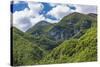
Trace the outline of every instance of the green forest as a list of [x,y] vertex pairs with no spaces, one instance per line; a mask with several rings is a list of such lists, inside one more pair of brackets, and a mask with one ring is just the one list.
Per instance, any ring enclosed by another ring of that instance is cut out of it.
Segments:
[[29,29],[25,32],[20,31],[20,30],[13,26],[11,28],[12,32],[12,50],[13,66],[25,65],[29,65],[46,64],[50,64],[67,63],[85,62],[88,62],[97,61],[97,15],[92,13],[88,14],[84,14],[76,12],[74,12],[64,17],[57,23],[52,23],[45,21],[44,20],[39,22],[35,25]]

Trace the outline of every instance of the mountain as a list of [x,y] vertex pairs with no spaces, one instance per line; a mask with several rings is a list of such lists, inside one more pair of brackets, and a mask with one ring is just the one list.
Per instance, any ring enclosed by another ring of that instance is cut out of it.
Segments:
[[48,35],[45,37],[49,37],[49,39],[56,41],[61,41],[67,39],[68,39],[74,36],[75,37],[76,36],[76,37],[80,37],[81,36],[77,36],[75,35],[78,34],[80,32],[81,32],[80,35],[84,34],[85,32],[85,30],[89,29],[91,27],[95,26],[97,21],[91,16],[94,16],[94,14],[88,14],[88,15],[75,12],[71,14],[67,16],[66,16],[59,22],[55,24],[51,24],[45,21],[41,21],[34,26],[26,32],[31,32],[31,34],[35,35],[39,35],[43,34]]
[[44,21],[41,21],[39,22],[34,26],[27,31],[27,33],[32,34],[30,35],[34,35],[31,37],[35,37],[33,38],[37,40],[33,40],[36,41],[37,45],[46,50],[50,50],[54,48],[57,44],[58,43],[54,41],[49,38],[47,33],[49,29],[51,29],[52,28],[54,24],[52,24],[48,22]]
[[37,35],[37,36],[45,33],[46,31],[46,29],[50,28],[53,24],[50,23],[46,21],[41,21],[39,22],[33,26],[33,27],[26,31],[29,33],[34,34],[32,35]]
[[95,23],[97,22],[96,17],[94,19],[93,15],[95,14],[89,15],[91,14],[83,14],[75,12],[73,13],[72,13],[68,15],[63,18],[62,19],[62,20],[55,24],[52,24],[46,21],[41,21],[39,22],[27,31],[25,32],[31,34],[34,39],[31,39],[37,42],[40,47],[46,50],[51,50],[56,47],[65,40],[67,40],[71,38],[80,38],[84,33],[85,35],[85,33],[89,28],[94,27],[98,24]]
[[31,28],[25,32],[22,32],[14,27],[12,27],[13,43],[13,65],[29,65],[42,64],[57,63],[61,63],[78,62],[85,62],[96,61],[97,59],[97,15],[92,13],[88,14],[84,14],[75,12],[64,17],[57,23],[50,23],[46,21],[41,21],[36,24]]
[[58,63],[62,63],[77,62],[84,62],[88,61],[88,62],[92,61],[96,61],[97,59],[97,47],[96,49],[97,43],[97,36],[96,32],[97,34],[96,28],[91,28],[88,30],[87,31],[83,36],[80,37],[82,38],[76,39],[72,39],[66,40],[60,45],[52,50],[51,53],[48,54],[44,59],[45,60],[41,60],[41,64],[45,64]]
[[77,34],[77,33],[82,32],[96,25],[96,20],[93,18],[89,16],[84,14],[78,13],[74,12],[76,13],[69,14],[71,15],[66,16],[52,28],[49,32],[50,37],[53,37],[55,41],[56,40],[63,40],[68,39],[72,37]]

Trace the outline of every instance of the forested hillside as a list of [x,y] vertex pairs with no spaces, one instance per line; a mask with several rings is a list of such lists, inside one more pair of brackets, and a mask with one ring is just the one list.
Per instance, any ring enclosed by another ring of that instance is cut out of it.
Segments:
[[96,61],[97,59],[97,15],[92,13],[88,14],[84,14],[75,12],[64,17],[58,22],[53,24],[53,23],[45,21],[44,20],[39,22],[35,25],[29,29],[25,32],[23,32],[14,27],[12,27],[12,32],[11,32],[13,35],[12,39],[13,43],[12,45],[13,53],[13,65],[17,66],[20,65],[29,65],[42,64],[46,64],[63,63],[81,62],[85,62]]

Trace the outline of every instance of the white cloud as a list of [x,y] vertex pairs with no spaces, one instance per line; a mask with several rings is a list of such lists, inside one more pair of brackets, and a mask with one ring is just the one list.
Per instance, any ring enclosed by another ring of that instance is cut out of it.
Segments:
[[66,15],[70,13],[69,9],[70,11],[69,7],[66,6],[68,5],[58,5],[55,7],[46,14],[49,15],[50,15],[58,19],[60,19]]
[[[33,5],[32,6],[33,3],[28,3],[28,5],[30,9],[26,8],[25,9],[21,11],[17,11],[14,13],[13,14],[13,25],[19,29],[24,32],[34,25],[38,22],[45,19],[42,15],[39,15],[39,12],[43,9],[43,5],[40,3],[36,3]],[[41,7],[42,7],[42,8],[41,9]]]
[[16,0],[17,1],[13,1],[13,4],[18,4],[20,2]]
[[[56,7],[55,7],[51,10],[49,10],[51,11],[46,14],[49,14],[57,18],[59,20],[54,20],[47,18],[46,18],[42,15],[39,14],[39,12],[45,7],[40,3],[28,2],[28,6],[29,8],[30,9],[26,8],[25,9],[21,11],[17,11],[14,13],[13,14],[13,25],[19,29],[24,32],[34,25],[38,22],[42,20],[43,20],[53,23],[57,22],[63,17],[68,14],[69,8],[68,9],[67,5],[59,5],[61,4],[58,5],[57,3]],[[53,4],[52,6],[54,6]]]
[[[21,0],[14,0],[14,1],[12,0],[13,1],[13,4],[18,4]],[[24,0],[25,3],[27,0]],[[23,1],[23,0],[22,0]]]
[[97,7],[96,6],[84,5],[75,5],[76,9],[75,11],[78,12],[87,14],[90,13],[97,13]]
[[57,3],[51,3],[49,4],[51,7],[55,7],[60,4]]
[[58,20],[54,20],[47,18],[45,20],[51,23],[56,23],[60,21]]
[[[15,13],[13,13],[13,25],[22,31],[26,31],[28,28],[30,28],[30,24],[32,23],[30,21],[29,19],[30,16],[29,15],[28,13],[29,13],[29,10],[26,8],[26,9],[24,9],[23,11],[16,11]],[[29,27],[27,25],[29,25]],[[27,28],[26,27],[27,27]],[[26,28],[26,29],[25,29]]]
[[32,26],[36,24],[36,23],[40,21],[45,20],[45,17],[43,15],[39,15],[34,18],[30,18],[30,20],[32,24]]
[[28,6],[30,9],[31,10],[35,11],[33,12],[35,13],[39,13],[44,7],[41,3],[37,3],[33,2],[29,1],[31,2],[28,2]]

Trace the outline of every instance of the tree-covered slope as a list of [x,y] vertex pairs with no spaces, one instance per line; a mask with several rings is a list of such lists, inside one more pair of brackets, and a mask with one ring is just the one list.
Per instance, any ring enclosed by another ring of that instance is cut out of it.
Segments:
[[45,51],[44,50],[37,46],[36,45],[35,43],[32,43],[26,39],[21,36],[23,33],[24,35],[24,33],[13,27],[13,48],[12,46],[13,52],[13,64],[14,66],[23,65],[30,65],[37,64],[38,63],[41,58],[42,60],[43,55],[44,57]]
[[88,29],[92,27],[96,27],[96,21],[97,23],[96,19],[96,15],[94,14],[83,14],[75,12],[73,13],[72,13],[68,15],[61,19],[62,20],[57,23],[53,24],[52,24],[48,22],[44,21],[41,21],[39,22],[27,31],[25,32],[31,34],[32,38],[33,37],[35,38],[31,39],[30,38],[30,42],[32,40],[36,42],[36,44],[37,42],[39,46],[46,50],[51,50],[59,45],[65,40],[69,40],[71,38],[80,38],[84,33],[85,35],[85,33]]
[[44,35],[42,35],[42,34],[37,36],[26,32],[24,33],[14,27],[13,28],[13,32],[15,32],[19,34],[25,39],[26,39],[30,42],[34,44],[34,43],[41,48],[45,50],[50,50],[57,46],[58,43],[50,39]]
[[[92,27],[96,27],[96,25],[97,19],[96,21],[97,18],[95,14],[84,14],[75,12],[73,13],[72,13],[62,18],[60,22],[59,20],[59,22],[55,24],[51,24],[51,23],[45,21],[41,21],[39,22],[27,31],[27,33],[29,33],[36,37],[40,37],[41,35],[41,37],[45,36],[47,38],[51,40],[59,42],[57,41],[63,41],[63,40],[71,38],[71,37],[78,38],[84,34],[86,30]],[[79,37],[78,35],[79,33]]]
[[50,23],[46,21],[41,21],[39,22],[33,26],[33,27],[28,30],[27,31],[27,32],[32,34],[34,36],[38,36],[44,34],[51,28],[52,28],[53,24]]
[[[50,29],[49,33],[50,37],[53,37],[55,41],[56,40],[63,40],[68,39],[74,36],[78,38],[85,33],[86,30],[92,27],[96,27],[96,23],[97,21],[95,16],[95,18],[90,16],[86,14],[83,14],[75,12],[73,13],[72,13],[68,15],[61,19],[61,21],[56,24],[52,29]],[[75,35],[78,34],[79,32],[80,36]]]
[[81,62],[96,61],[97,59],[97,15],[95,14],[89,13],[91,14],[83,14],[75,12],[64,17],[57,23],[52,24],[45,21],[41,21],[39,22],[27,31],[25,32],[23,32],[19,30],[14,27],[12,27],[13,39],[13,65],[28,65],[41,64],[58,63],[62,63],[77,62]]
[[91,28],[79,39],[72,39],[64,41],[62,44],[52,50],[52,52],[45,57],[44,60],[41,61],[41,65],[43,62],[43,64],[48,63],[46,64],[53,63],[64,63],[75,62],[79,62],[92,61],[96,61],[97,59],[97,36],[96,32],[97,34],[96,28]]

